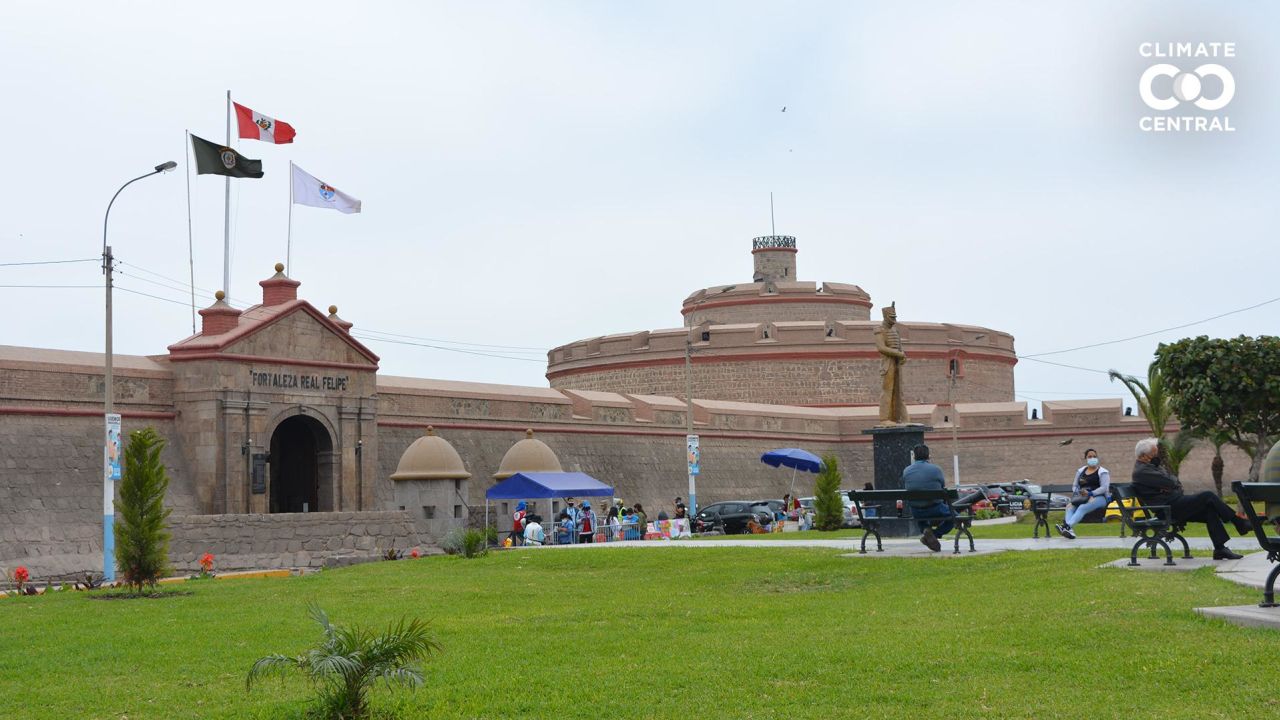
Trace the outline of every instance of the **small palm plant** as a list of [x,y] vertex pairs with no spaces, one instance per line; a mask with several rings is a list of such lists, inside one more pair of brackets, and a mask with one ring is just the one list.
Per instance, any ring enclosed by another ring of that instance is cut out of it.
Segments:
[[314,604],[309,607],[310,616],[323,628],[323,641],[296,657],[274,654],[261,658],[253,666],[246,679],[246,690],[251,689],[254,681],[273,674],[282,676],[295,669],[306,675],[316,689],[322,717],[337,720],[352,720],[368,717],[368,693],[380,679],[389,685],[402,684],[414,688],[423,683],[421,671],[413,664],[441,648],[428,633],[427,624],[417,619],[409,621],[402,619],[392,624],[381,634],[362,628],[346,628],[331,624],[325,612]]

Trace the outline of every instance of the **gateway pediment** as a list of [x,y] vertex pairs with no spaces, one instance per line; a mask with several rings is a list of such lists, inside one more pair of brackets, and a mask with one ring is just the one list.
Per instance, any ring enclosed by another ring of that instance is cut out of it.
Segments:
[[337,316],[334,306],[327,317],[309,303],[296,297],[298,282],[283,275],[283,265],[277,265],[277,275],[260,283],[264,290],[262,303],[241,311],[229,305],[219,291],[215,304],[200,311],[203,321],[201,332],[169,347],[171,361],[178,362],[202,359],[215,359],[257,363],[296,364],[376,371],[379,357],[350,335],[351,325]]

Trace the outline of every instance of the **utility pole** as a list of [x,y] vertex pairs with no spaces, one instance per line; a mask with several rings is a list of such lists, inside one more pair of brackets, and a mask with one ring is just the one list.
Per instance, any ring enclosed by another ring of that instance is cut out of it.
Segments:
[[[686,335],[685,361],[686,419],[687,445],[696,441],[693,429],[693,414],[691,364],[692,343],[690,338]],[[692,528],[692,520],[697,511],[696,494],[696,474],[693,467],[691,458],[687,457],[689,506],[688,521]]]
[[[126,182],[113,196],[104,215],[103,244],[102,252],[105,294],[104,431],[103,477],[104,481],[103,510],[103,580],[109,582],[115,580],[114,553],[114,482],[117,478],[114,471],[121,461],[119,443],[120,417],[114,413],[113,372],[113,266],[114,260],[112,249],[107,243],[107,231],[110,211],[115,201],[123,190],[131,184],[146,177],[170,171],[177,167],[177,162],[169,161],[156,166],[153,171]],[[116,447],[112,448],[112,429],[116,431]],[[111,450],[117,451],[113,459]]]

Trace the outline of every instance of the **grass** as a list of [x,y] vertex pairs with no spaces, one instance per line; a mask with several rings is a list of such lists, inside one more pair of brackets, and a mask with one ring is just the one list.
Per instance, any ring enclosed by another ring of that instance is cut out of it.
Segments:
[[850,558],[823,548],[670,548],[507,551],[472,561],[449,556],[377,563],[302,577],[191,583],[192,595],[156,601],[93,602],[79,592],[0,600],[0,716],[7,718],[298,718],[306,708],[307,686],[296,680],[244,690],[245,674],[255,659],[272,652],[296,653],[317,639],[305,605],[314,600],[338,623],[381,626],[403,614],[429,619],[444,650],[424,667],[425,686],[414,692],[377,690],[373,707],[408,718],[617,718],[722,717],[745,718],[846,717],[1130,718],[1137,696],[1147,717],[1224,718],[1275,716],[1280,709],[1268,663],[1280,653],[1280,632],[1239,628],[1194,615],[1193,606],[1257,603],[1258,593],[1200,572],[1146,573],[1096,567],[1123,554],[1116,550],[1044,551],[955,558]]

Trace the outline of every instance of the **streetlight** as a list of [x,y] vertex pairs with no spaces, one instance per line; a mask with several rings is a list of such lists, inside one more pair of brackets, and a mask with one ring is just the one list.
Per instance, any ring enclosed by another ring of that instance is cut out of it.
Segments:
[[[958,414],[952,400],[953,389],[956,383],[959,363],[958,349],[956,357],[949,358],[949,378],[947,398],[947,402],[951,415],[951,428],[953,451],[953,474],[956,486],[960,486],[960,472],[958,450],[958,441],[957,428]],[[963,347],[986,337],[985,333],[979,333],[967,341],[961,343],[959,347]]]
[[168,161],[154,167],[153,171],[128,181],[117,190],[108,205],[104,218],[102,266],[105,277],[105,328],[104,417],[105,421],[104,436],[104,482],[103,581],[115,580],[113,523],[114,519],[114,494],[112,464],[110,460],[111,440],[110,431],[113,425],[119,430],[119,417],[113,414],[113,369],[112,324],[113,255],[107,241],[107,230],[110,211],[116,199],[125,188],[138,180],[175,169],[178,164],[174,161]]
[[[687,444],[691,445],[695,441],[693,418],[693,408],[691,366],[691,355],[693,350],[691,338],[686,333],[685,361],[686,421]],[[689,511],[687,515],[687,519],[692,529],[693,516],[697,513],[696,494],[696,474],[693,467],[692,458],[687,458],[688,474]],[[704,343],[709,340],[709,331],[703,330],[700,337]],[[700,457],[700,444],[699,446],[699,459]]]

